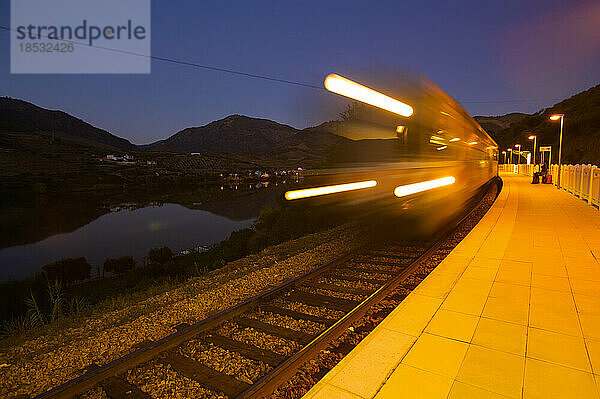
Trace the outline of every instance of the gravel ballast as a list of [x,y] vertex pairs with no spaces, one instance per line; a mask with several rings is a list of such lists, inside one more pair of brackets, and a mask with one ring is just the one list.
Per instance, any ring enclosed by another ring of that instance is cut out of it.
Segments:
[[[93,363],[102,365],[133,351],[135,345],[148,340],[153,341],[160,339],[174,332],[173,326],[183,323],[192,324],[281,283],[364,244],[364,232],[360,232],[355,224],[348,224],[325,232],[306,236],[265,250],[258,254],[243,258],[205,276],[193,278],[176,288],[118,310],[92,316],[76,327],[67,328],[9,347],[3,344],[0,356],[8,366],[0,368],[0,398],[22,394],[33,396],[81,375],[84,369]],[[233,338],[244,341],[252,339],[261,342],[260,335],[250,329],[240,329],[232,325],[224,325],[225,332]],[[288,355],[291,350],[297,350],[292,343],[282,342],[274,349],[272,339],[264,339],[269,345],[265,349]],[[168,387],[152,387],[151,394],[156,397],[167,397],[153,394],[170,392]],[[175,397],[185,397],[184,392],[172,392]],[[204,391],[198,386],[198,393]],[[140,377],[142,372],[135,371]]]

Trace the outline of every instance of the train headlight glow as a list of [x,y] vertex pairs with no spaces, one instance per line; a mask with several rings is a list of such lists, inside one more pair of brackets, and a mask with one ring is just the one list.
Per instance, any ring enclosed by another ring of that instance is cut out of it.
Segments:
[[444,186],[453,184],[457,180],[452,176],[442,178],[418,183],[395,187],[394,193],[397,197],[401,197],[406,196],[425,191]]
[[323,195],[356,190],[374,187],[378,184],[374,179],[369,181],[357,182],[337,185],[327,186],[305,189],[291,191],[285,192],[285,198],[288,200],[292,200]]
[[411,116],[414,112],[411,106],[360,84],[352,81],[336,74],[330,74],[325,79],[324,84],[327,90],[386,110],[400,115],[406,117]]

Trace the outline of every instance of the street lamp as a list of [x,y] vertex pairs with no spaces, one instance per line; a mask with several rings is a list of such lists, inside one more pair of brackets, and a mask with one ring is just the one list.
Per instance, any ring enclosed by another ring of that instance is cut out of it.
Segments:
[[561,183],[562,167],[561,160],[562,144],[563,130],[564,118],[564,114],[555,114],[551,116],[550,115],[550,120],[555,121],[559,120],[560,118],[560,128],[559,149],[559,167],[557,185],[558,188],[561,188]]
[[519,144],[515,144],[515,147],[518,147],[519,151],[518,150],[519,157],[518,155],[518,160],[517,164],[520,164],[521,150],[521,145]]
[[510,152],[510,164],[512,164],[512,149],[510,148],[508,148],[507,151]]
[[536,152],[537,140],[537,136],[535,135],[531,135],[527,138],[530,140],[532,140],[534,141],[533,150],[533,163],[535,166]]
[[502,151],[502,153],[504,156],[504,164],[506,164],[507,157],[506,152],[507,151]]

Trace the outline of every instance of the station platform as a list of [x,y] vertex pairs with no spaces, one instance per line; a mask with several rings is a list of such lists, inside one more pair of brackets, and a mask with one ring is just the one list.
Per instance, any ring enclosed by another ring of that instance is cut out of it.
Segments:
[[410,295],[347,356],[307,393],[303,398],[364,398],[600,398],[600,211],[574,196],[551,185],[530,185],[530,178],[502,172],[503,190],[489,211],[467,236]]

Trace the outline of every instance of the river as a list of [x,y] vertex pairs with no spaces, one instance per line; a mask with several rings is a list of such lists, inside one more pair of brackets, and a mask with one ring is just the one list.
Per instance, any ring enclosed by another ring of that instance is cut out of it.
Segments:
[[125,201],[121,195],[117,200],[64,202],[54,199],[45,202],[6,208],[0,214],[0,221],[3,226],[0,230],[0,282],[10,279],[23,279],[40,270],[43,265],[67,257],[86,257],[93,268],[92,274],[96,273],[107,258],[130,255],[139,260],[143,258],[153,246],[167,246],[175,253],[185,250],[217,243],[227,238],[231,232],[251,226],[263,207],[274,203],[281,191],[277,189],[256,189],[241,193],[232,190],[232,198],[202,202],[206,195],[191,193],[158,201],[145,201],[141,203]]

